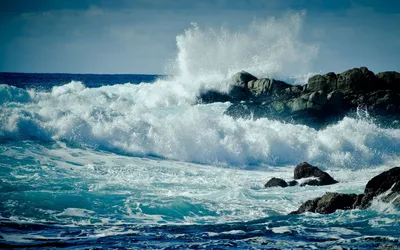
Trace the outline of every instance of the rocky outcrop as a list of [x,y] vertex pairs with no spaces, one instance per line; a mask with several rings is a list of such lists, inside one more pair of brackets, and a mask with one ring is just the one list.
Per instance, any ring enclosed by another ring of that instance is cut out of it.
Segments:
[[[301,182],[301,186],[309,185],[311,186],[315,186],[330,185],[338,182],[332,178],[329,174],[323,171],[317,167],[311,165],[306,162],[303,162],[296,166],[294,170],[294,180],[287,182],[282,179],[273,177],[264,185],[266,188],[271,187],[277,187],[275,186],[283,187],[294,186],[299,184],[298,180],[308,178],[312,178]],[[313,180],[312,177],[316,177]]]
[[339,209],[343,210],[356,209],[365,209],[369,207],[373,199],[380,195],[384,196],[379,198],[384,202],[389,202],[396,206],[400,207],[400,167],[395,167],[376,176],[367,183],[365,190],[363,194],[351,194],[331,193],[327,193],[321,197],[307,201],[299,207],[299,209],[290,214],[300,214],[306,212],[312,212],[324,214],[332,213]]
[[366,186],[364,192],[365,196],[362,201],[361,206],[363,209],[369,206],[373,198],[384,193],[389,191],[389,193],[381,198],[385,201],[392,201],[396,204],[400,204],[400,167],[395,167],[376,176],[369,181]]
[[303,86],[290,85],[282,81],[268,78],[258,78],[244,71],[237,73],[233,78],[233,84],[230,92],[226,94],[211,92],[201,94],[199,98],[202,102],[229,101],[233,103],[224,113],[229,116],[255,119],[265,117],[290,122],[304,124],[319,128],[334,122],[348,114],[356,111],[358,107],[363,107],[378,118],[390,116],[387,120],[391,121],[400,115],[400,73],[394,72],[383,72],[376,75],[365,67],[348,70],[338,75],[332,72],[322,75],[317,75],[310,77],[307,84]]
[[316,186],[329,185],[337,183],[337,181],[332,178],[329,174],[323,171],[317,167],[311,165],[306,162],[303,162],[296,166],[294,170],[294,179],[296,180],[304,178],[315,177],[318,179],[309,180],[301,184],[304,185],[309,185]]

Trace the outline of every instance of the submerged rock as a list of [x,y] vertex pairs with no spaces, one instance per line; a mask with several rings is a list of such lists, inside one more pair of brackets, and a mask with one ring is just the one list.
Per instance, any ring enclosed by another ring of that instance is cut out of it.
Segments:
[[296,180],[304,178],[315,177],[319,178],[317,179],[319,180],[310,180],[306,182],[305,182],[301,185],[311,185],[316,186],[329,185],[337,183],[337,181],[332,178],[329,174],[323,171],[317,167],[313,166],[306,162],[303,162],[296,166],[294,170],[294,179]]

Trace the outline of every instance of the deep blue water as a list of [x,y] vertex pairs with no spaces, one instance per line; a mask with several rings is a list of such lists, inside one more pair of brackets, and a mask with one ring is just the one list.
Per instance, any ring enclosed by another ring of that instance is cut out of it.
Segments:
[[84,83],[86,87],[98,87],[104,85],[110,85],[128,83],[137,84],[143,82],[153,82],[157,78],[162,76],[158,75],[127,74],[77,74],[59,73],[55,74],[47,73],[14,73],[0,72],[0,84],[4,84],[14,86],[21,88],[37,88],[50,89],[54,86],[60,86],[68,83],[72,81],[80,81]]
[[[252,120],[235,120],[222,114],[229,103],[194,105],[191,82],[183,82],[154,75],[101,75],[0,73],[0,248],[38,248],[97,249],[151,248],[178,249],[328,249],[335,246],[357,249],[399,248],[400,214],[398,209],[376,200],[371,208],[363,211],[338,211],[330,215],[287,215],[303,202],[327,192],[361,193],[371,177],[400,163],[400,130],[393,128],[382,128],[366,118],[347,118],[319,132],[305,126],[286,124],[266,119]],[[338,184],[321,187],[297,187],[264,189],[263,185],[272,176],[292,179],[293,167],[303,160],[318,165],[339,180]]]

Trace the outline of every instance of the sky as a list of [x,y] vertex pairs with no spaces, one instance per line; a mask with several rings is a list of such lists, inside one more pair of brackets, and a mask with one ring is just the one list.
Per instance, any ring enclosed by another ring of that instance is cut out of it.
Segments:
[[211,0],[26,0],[0,0],[0,72],[80,73],[106,73],[115,74],[124,73],[163,74],[168,61],[175,57],[177,52],[176,36],[183,33],[193,21],[203,27],[217,29],[223,26],[234,31],[247,26],[255,19],[281,17],[286,13],[300,11],[305,13],[301,36],[302,43],[318,44],[318,53],[312,64],[313,72],[343,71],[349,68],[366,66],[375,72],[392,70],[400,71],[400,1],[390,0]]

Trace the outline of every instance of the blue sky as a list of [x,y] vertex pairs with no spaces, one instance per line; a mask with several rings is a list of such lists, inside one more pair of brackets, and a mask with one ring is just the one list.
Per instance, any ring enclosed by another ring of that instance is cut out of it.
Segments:
[[400,71],[400,1],[387,0],[215,0],[68,0],[0,0],[0,72],[58,72],[81,73],[163,73],[167,61],[176,55],[176,36],[180,34],[194,21],[201,26],[218,29],[221,25],[232,30],[247,26],[252,20],[284,15],[287,11],[306,11],[301,39],[306,43],[318,44],[319,52],[312,66],[313,72],[342,71],[348,68],[366,65],[375,72],[389,70]]

